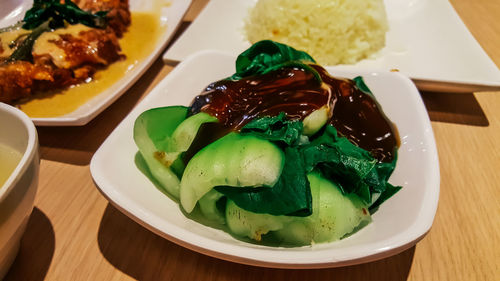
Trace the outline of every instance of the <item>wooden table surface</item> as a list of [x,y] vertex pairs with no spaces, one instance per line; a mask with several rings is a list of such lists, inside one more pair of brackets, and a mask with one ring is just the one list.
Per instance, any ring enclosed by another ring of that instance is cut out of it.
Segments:
[[[174,66],[164,65],[159,58],[145,76],[122,97],[88,125],[81,127],[38,127],[41,149],[41,165],[39,187],[34,209],[24,236],[19,254],[5,280],[274,280],[500,280],[500,140],[500,92],[488,92],[464,94],[422,93],[433,127],[439,154],[441,178],[441,189],[439,205],[432,229],[424,239],[415,246],[397,255],[371,263],[341,268],[310,270],[287,270],[252,267],[219,260],[193,252],[161,238],[143,228],[116,209],[99,192],[92,181],[89,166],[92,155],[115,127],[139,101],[164,77],[172,70]],[[451,0],[453,5],[469,29],[495,63],[500,65],[500,0]],[[191,22],[208,0],[194,0],[179,33]]]

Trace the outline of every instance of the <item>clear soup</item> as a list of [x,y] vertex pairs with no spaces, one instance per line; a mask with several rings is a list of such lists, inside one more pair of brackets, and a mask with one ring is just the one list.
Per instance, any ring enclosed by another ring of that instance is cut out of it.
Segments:
[[18,164],[22,157],[22,154],[16,150],[6,145],[0,143],[0,188],[2,188],[5,183]]

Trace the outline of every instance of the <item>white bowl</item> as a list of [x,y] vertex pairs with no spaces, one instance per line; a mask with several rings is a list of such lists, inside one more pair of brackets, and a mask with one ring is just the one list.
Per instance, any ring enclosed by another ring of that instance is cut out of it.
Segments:
[[135,157],[138,150],[133,140],[133,125],[138,115],[150,108],[171,105],[188,105],[197,94],[208,84],[234,74],[235,57],[214,51],[205,51],[192,56],[181,63],[141,101],[105,141],[92,158],[90,169],[94,180],[103,195],[120,210],[145,227],[163,237],[190,249],[215,257],[236,262],[259,266],[283,268],[314,268],[343,266],[366,262],[396,254],[412,246],[425,236],[431,227],[437,207],[439,194],[439,164],[431,124],[424,105],[414,84],[406,77],[398,73],[385,72],[375,73],[358,71],[352,72],[327,69],[332,75],[350,78],[361,75],[383,108],[387,116],[397,125],[401,140],[396,169],[390,179],[391,184],[403,186],[402,190],[385,202],[373,216],[373,222],[350,237],[334,242],[294,248],[274,247],[249,243],[236,239],[228,233],[199,223],[186,217],[176,202],[164,194],[136,166]]
[[20,245],[20,241],[25,229],[34,204],[34,200],[38,183],[39,161],[39,147],[37,133],[34,125],[28,116],[19,110],[4,103],[0,103],[0,144],[6,145],[16,150],[23,156],[12,173],[0,189],[0,281],[9,268],[17,254]]

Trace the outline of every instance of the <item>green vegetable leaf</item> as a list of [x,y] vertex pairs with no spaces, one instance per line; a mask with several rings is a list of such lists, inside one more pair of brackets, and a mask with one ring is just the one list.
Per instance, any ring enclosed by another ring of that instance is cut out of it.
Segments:
[[365,83],[363,78],[360,76],[356,76],[358,77],[353,78],[353,80],[358,88],[363,92],[366,94],[370,95],[370,96],[374,97],[373,94],[369,88]]
[[33,7],[27,11],[23,20],[24,23],[23,28],[28,29],[33,29],[39,26],[48,20],[52,29],[63,27],[65,21],[71,24],[81,23],[90,27],[102,28],[106,27],[106,11],[101,11],[93,14],[82,10],[74,3],[70,0],[65,0],[63,5],[59,0],[34,0]]
[[357,194],[365,203],[370,204],[372,200],[372,194],[376,192],[382,194],[376,202],[377,206],[391,196],[401,187],[392,187],[387,181],[395,167],[396,160],[390,163],[378,163],[368,151],[358,147],[343,137],[338,137],[336,129],[332,125],[327,125],[322,133],[310,143],[301,147],[301,152],[303,156],[305,167],[308,172],[317,169],[327,178],[338,184],[344,194],[353,193]]
[[259,75],[265,74],[283,67],[295,67],[304,69],[313,73],[317,80],[321,83],[321,79],[319,75],[308,63],[315,63],[314,59],[308,54],[302,51],[299,51],[289,46],[268,40],[264,40],[255,43],[248,49],[239,55],[236,61],[236,73],[229,78],[233,80],[238,80],[246,76]]
[[285,112],[281,112],[279,115],[272,117],[268,117],[258,118],[254,119],[246,125],[241,129],[241,134],[251,134],[263,139],[266,139],[275,142],[282,142],[288,145],[291,145],[297,143],[301,135],[303,128],[302,122],[295,120],[287,120]]
[[372,214],[377,210],[380,205],[399,191],[402,187],[400,186],[393,186],[392,184],[388,183],[386,185],[386,189],[382,192],[377,200],[369,207],[370,213],[372,213]]
[[[277,184],[271,188],[267,187],[258,187],[237,188],[224,186],[215,188],[244,209],[257,213],[266,213],[276,215],[290,215],[291,207],[298,208],[303,197],[296,198],[287,193],[294,192],[294,188],[311,190],[303,182],[307,182],[306,174],[314,170],[318,171],[326,178],[338,185],[344,195],[351,194],[356,194],[367,204],[372,204],[372,193],[380,194],[379,198],[373,203],[371,210],[375,210],[382,203],[398,191],[402,187],[395,187],[389,184],[388,180],[395,167],[396,160],[390,163],[380,163],[367,151],[351,143],[347,138],[338,136],[337,131],[333,126],[327,125],[318,134],[314,135],[311,142],[305,143],[300,142],[302,123],[297,121],[286,120],[286,115],[281,112],[278,116],[255,119],[242,128],[241,134],[249,134],[278,143],[285,149],[285,166]],[[308,214],[306,209],[296,209],[292,215],[301,216]],[[293,153],[299,151],[300,157]]]
[[308,216],[312,214],[312,197],[309,182],[307,178],[305,168],[302,164],[301,155],[297,148],[287,147],[285,150],[285,161],[282,173],[276,184],[272,187],[242,187],[238,188],[227,186],[218,186],[214,189],[223,194],[233,201],[241,208],[256,213],[264,213],[273,215]]

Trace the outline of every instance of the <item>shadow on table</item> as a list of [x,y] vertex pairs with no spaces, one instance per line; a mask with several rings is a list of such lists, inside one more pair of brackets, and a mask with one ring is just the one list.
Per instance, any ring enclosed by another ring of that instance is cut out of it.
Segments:
[[114,129],[127,115],[139,101],[146,90],[150,85],[163,67],[163,63],[159,57],[146,73],[126,92],[115,102],[93,120],[85,126],[67,127],[37,127],[41,148],[41,158],[43,159],[78,165],[88,165],[93,155],[102,143]]
[[415,246],[397,255],[381,260],[360,265],[339,268],[306,270],[273,269],[248,266],[229,262],[205,256],[179,246],[152,233],[133,221],[114,207],[108,204],[102,219],[98,234],[98,245],[103,256],[115,267],[126,274],[138,280],[256,280],[271,281],[286,280],[383,280],[389,281],[407,280],[408,275],[412,264]]
[[52,260],[55,248],[55,234],[51,223],[48,217],[39,209],[35,207],[30,217],[25,234],[23,236],[19,252],[10,270],[5,277],[4,281],[15,280],[31,281],[44,280]]
[[432,121],[480,126],[488,126],[489,122],[474,94],[470,93],[469,94],[453,93],[421,92],[421,96],[427,109],[429,116]]

